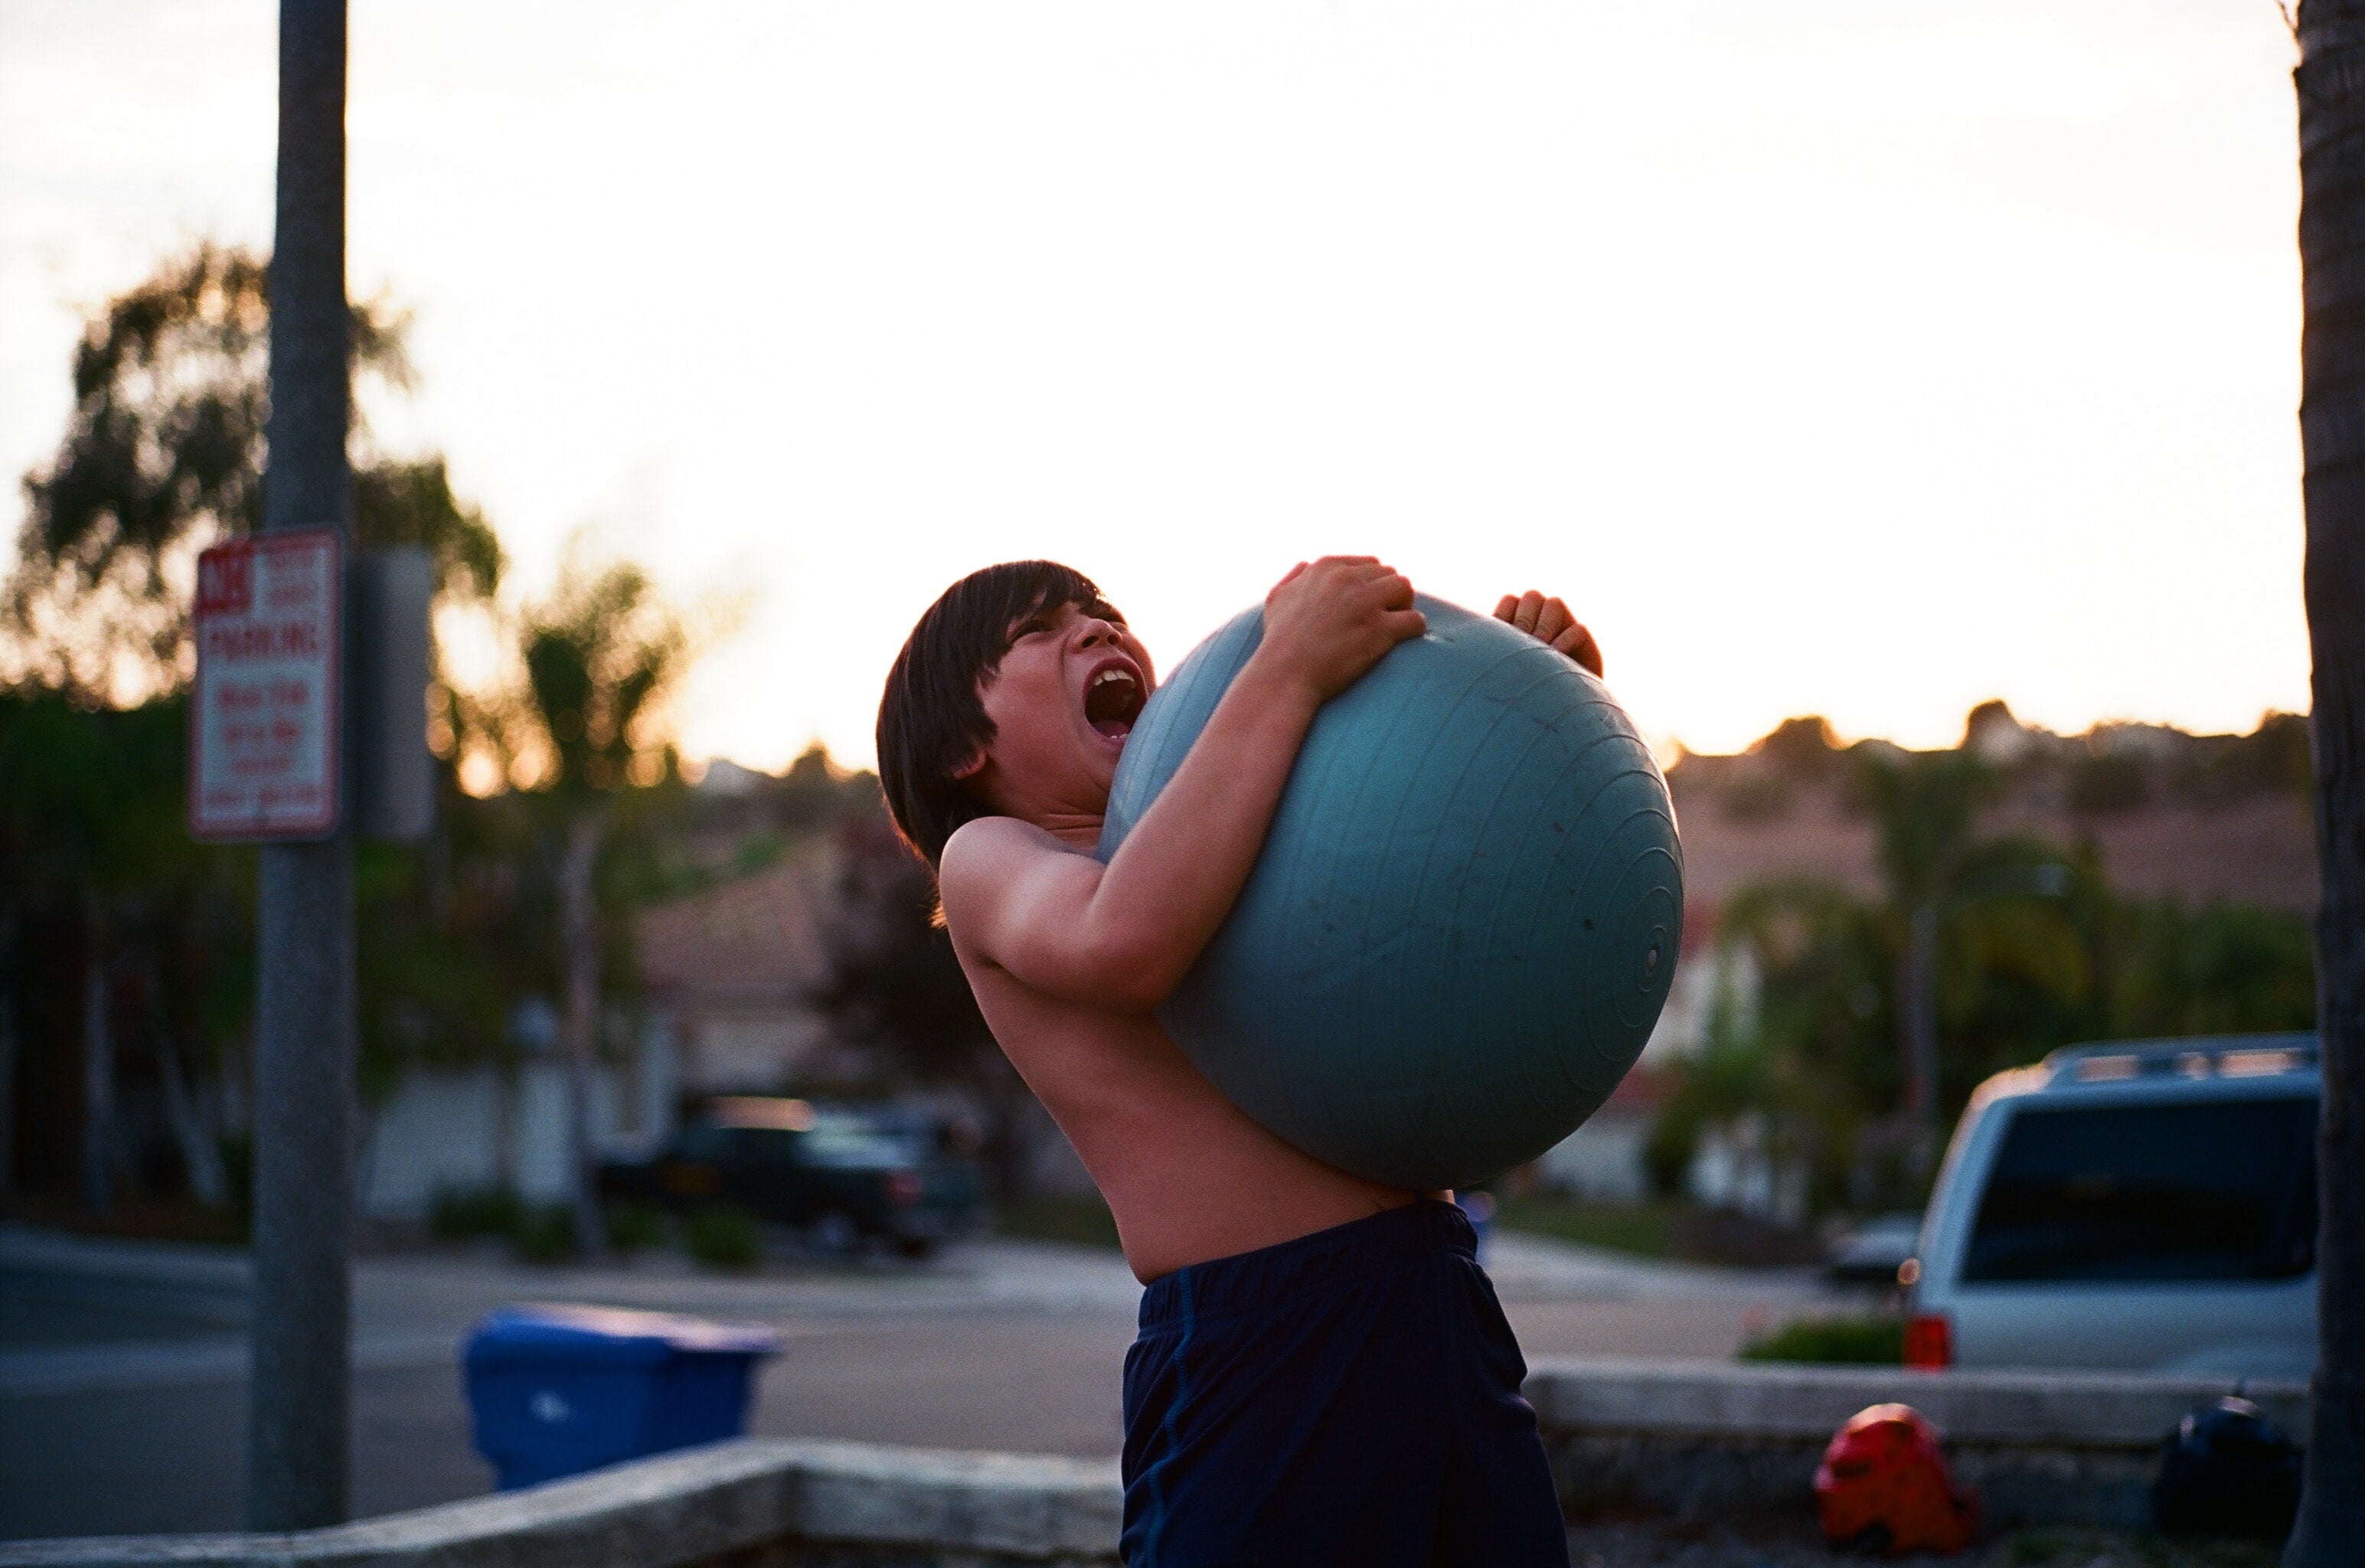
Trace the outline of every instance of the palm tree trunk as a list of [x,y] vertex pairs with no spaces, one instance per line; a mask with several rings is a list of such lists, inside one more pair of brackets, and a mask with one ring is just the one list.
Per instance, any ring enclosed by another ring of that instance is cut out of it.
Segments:
[[13,990],[0,992],[0,1201],[15,1195],[16,1128],[17,1113],[16,1093],[17,1070],[16,999]]
[[1915,904],[1910,916],[1907,950],[1902,962],[1898,1006],[1905,1081],[1904,1128],[1908,1170],[1918,1190],[1925,1186],[1934,1167],[1939,1134],[1938,1051],[1935,997],[1938,910],[1934,899]]
[[2301,0],[2297,24],[2302,60],[2296,71],[2303,193],[2300,227],[2304,306],[2302,409],[2306,536],[2304,587],[2313,655],[2313,730],[2322,900],[2316,928],[2323,1096],[2319,1141],[2318,1351],[2307,1444],[2305,1498],[2284,1559],[2287,1568],[2326,1568],[2353,1562],[2365,1535],[2365,1135],[2358,1095],[2365,1071],[2365,0]]
[[92,1213],[105,1213],[111,1204],[115,1070],[105,924],[93,900],[85,904],[83,1026],[84,1114],[82,1194],[84,1207]]
[[229,1184],[217,1141],[182,1066],[180,1053],[167,1030],[157,1030],[154,1045],[168,1119],[180,1148],[192,1193],[203,1205],[219,1210],[230,1204]]
[[559,880],[565,991],[564,1032],[568,1068],[568,1103],[575,1216],[578,1245],[587,1256],[597,1256],[605,1246],[597,1193],[596,1150],[592,1127],[592,1101],[598,1025],[599,959],[595,872],[604,823],[597,805],[579,809],[567,822]]

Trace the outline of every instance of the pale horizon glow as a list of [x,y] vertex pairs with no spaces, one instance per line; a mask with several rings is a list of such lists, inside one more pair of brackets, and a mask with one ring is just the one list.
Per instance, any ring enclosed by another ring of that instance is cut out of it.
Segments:
[[[1163,668],[1304,555],[1379,553],[1429,591],[1484,609],[1508,588],[1563,592],[1598,633],[1618,694],[1662,744],[1728,752],[1793,714],[1822,712],[1843,734],[1948,745],[1983,698],[2065,734],[2116,718],[2233,731],[2309,700],[2301,595],[2292,44],[2274,7],[2253,0],[2022,0],[1963,8],[1815,0],[1787,6],[1093,4],[508,6],[353,0],[350,116],[351,286],[410,307],[420,395],[376,418],[395,445],[439,446],[509,543],[515,595],[545,588],[577,530],[648,564],[674,594],[737,601],[742,627],[699,667],[678,710],[685,753],[777,769],[814,738],[866,767],[880,678],[915,615],[959,573],[1020,554],[1068,559],[1125,607]],[[272,207],[276,7],[264,0],[0,0],[0,528],[22,516],[14,480],[57,442],[80,315],[201,238],[267,248]]]

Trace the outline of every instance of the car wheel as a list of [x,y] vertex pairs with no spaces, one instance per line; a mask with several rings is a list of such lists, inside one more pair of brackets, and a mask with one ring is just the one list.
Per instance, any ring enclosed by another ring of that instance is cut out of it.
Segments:
[[812,1242],[816,1250],[830,1257],[850,1258],[859,1248],[862,1238],[861,1227],[853,1217],[841,1210],[830,1210],[822,1215],[814,1223],[812,1229]]

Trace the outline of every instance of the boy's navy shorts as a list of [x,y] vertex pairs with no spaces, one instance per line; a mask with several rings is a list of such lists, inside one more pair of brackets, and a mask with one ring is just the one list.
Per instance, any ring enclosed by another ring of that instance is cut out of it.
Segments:
[[1123,1557],[1129,1568],[1437,1564],[1565,1568],[1567,1539],[1533,1411],[1519,1394],[1526,1365],[1474,1252],[1473,1229],[1455,1205],[1423,1200],[1278,1246],[1189,1266],[1151,1282],[1141,1303],[1140,1333],[1126,1361]]

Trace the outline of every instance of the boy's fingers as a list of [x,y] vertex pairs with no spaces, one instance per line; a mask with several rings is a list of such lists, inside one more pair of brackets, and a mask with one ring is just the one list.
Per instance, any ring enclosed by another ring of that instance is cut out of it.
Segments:
[[1561,599],[1554,597],[1546,599],[1540,611],[1534,633],[1541,640],[1552,643],[1572,625],[1575,624],[1575,618]]
[[1426,630],[1426,619],[1424,614],[1417,610],[1391,610],[1383,614],[1383,627],[1399,642],[1422,635]]
[[1519,601],[1518,596],[1506,594],[1499,601],[1494,611],[1494,618],[1508,622],[1513,622]]
[[1520,596],[1512,622],[1521,631],[1535,634],[1539,619],[1544,604],[1544,598],[1539,591],[1530,590]]
[[1553,639],[1552,645],[1599,678],[1604,673],[1603,660],[1597,643],[1589,630],[1581,623],[1572,623]]

